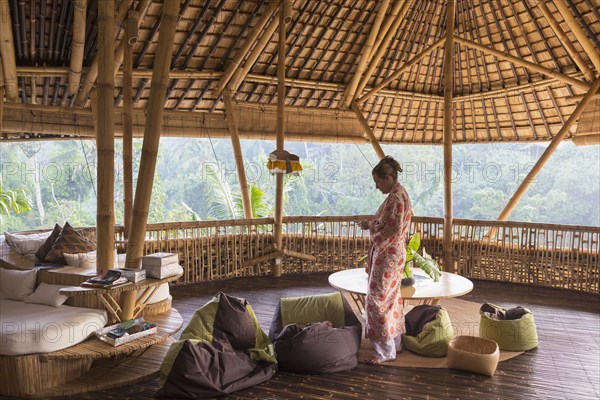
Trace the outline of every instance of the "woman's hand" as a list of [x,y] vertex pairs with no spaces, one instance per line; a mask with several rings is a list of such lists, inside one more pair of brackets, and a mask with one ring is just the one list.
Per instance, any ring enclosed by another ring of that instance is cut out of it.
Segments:
[[370,220],[364,220],[359,222],[360,227],[364,230],[368,230],[369,228]]

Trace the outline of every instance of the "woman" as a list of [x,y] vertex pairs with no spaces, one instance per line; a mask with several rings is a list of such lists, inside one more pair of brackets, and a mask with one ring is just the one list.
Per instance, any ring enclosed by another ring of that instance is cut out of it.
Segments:
[[412,210],[409,197],[403,186],[397,180],[398,174],[401,170],[399,163],[390,156],[386,156],[372,169],[372,176],[377,188],[384,194],[389,194],[372,219],[361,221],[361,228],[370,230],[371,249],[368,258],[366,270],[368,274],[368,289],[366,299],[367,322],[366,335],[371,341],[375,354],[370,363],[377,364],[394,360],[397,352],[401,352],[401,336],[405,330],[403,306],[401,295],[401,284],[406,256],[406,246],[405,242],[410,224]]

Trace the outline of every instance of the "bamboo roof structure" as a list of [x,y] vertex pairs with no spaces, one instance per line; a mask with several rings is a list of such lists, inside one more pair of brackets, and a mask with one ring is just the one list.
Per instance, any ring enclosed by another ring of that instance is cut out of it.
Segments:
[[[524,142],[553,140],[600,74],[600,0],[455,0],[453,29],[451,78],[445,82],[446,0],[294,0],[286,12],[285,105],[285,140],[368,143],[364,120],[379,143],[444,144],[445,84],[451,82],[452,143]],[[162,136],[189,137],[231,137],[223,97],[230,94],[240,139],[275,139],[277,135],[279,0],[181,0],[164,106]],[[53,139],[96,136],[90,93],[98,84],[98,3],[104,0],[0,0],[0,93],[2,97],[0,136],[1,140]],[[150,0],[121,0],[115,2],[115,119],[115,137],[124,135],[124,78],[123,55],[126,42],[132,43],[132,111],[128,113],[134,136],[143,136],[164,1]],[[590,133],[573,123],[561,136],[568,140],[587,135],[600,136],[595,128]],[[599,101],[591,101],[586,113],[593,121],[600,117]],[[579,141],[598,144],[597,137]]]

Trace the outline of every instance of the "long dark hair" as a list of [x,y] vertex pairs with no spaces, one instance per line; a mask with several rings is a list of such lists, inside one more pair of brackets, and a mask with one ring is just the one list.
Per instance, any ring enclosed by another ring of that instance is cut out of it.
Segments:
[[372,173],[374,175],[376,175],[381,178],[385,178],[387,176],[391,176],[397,182],[398,172],[402,172],[402,169],[400,165],[392,156],[386,156],[373,168]]

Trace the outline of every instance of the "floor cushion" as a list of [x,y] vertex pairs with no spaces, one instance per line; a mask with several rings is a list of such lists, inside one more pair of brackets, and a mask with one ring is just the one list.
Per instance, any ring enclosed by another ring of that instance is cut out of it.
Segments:
[[293,372],[306,373],[332,373],[348,370],[357,366],[362,331],[362,327],[347,301],[339,292],[329,294],[300,297],[282,298],[277,306],[269,332],[269,338],[273,341],[280,369]]
[[160,373],[160,387],[155,396],[162,398],[203,398],[229,394],[264,382],[271,378],[276,370],[276,361],[272,346],[267,336],[262,329],[249,303],[244,300],[220,293],[196,312],[183,332],[179,341],[172,344],[161,366]]
[[412,308],[405,316],[406,332],[402,338],[402,344],[404,348],[418,354],[429,357],[443,357],[447,355],[448,348],[448,344],[454,336],[453,330],[449,316],[446,310],[442,306],[426,305],[420,305]]
[[485,338],[495,341],[501,350],[516,351],[524,351],[532,349],[538,346],[539,342],[533,315],[529,309],[522,307],[515,307],[508,310],[504,308],[490,303],[485,303],[480,310],[480,317],[479,336]]

